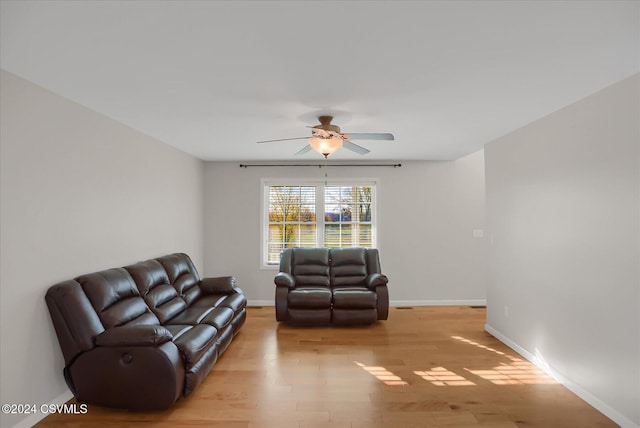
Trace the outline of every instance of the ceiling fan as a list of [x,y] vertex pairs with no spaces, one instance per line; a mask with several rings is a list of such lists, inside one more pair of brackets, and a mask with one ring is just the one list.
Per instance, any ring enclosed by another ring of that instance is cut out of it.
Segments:
[[362,155],[369,153],[369,150],[352,142],[351,140],[394,140],[394,136],[389,133],[342,133],[340,127],[330,124],[334,116],[322,116],[318,117],[320,124],[313,126],[308,126],[313,131],[311,136],[259,141],[256,143],[267,143],[294,140],[307,139],[309,144],[296,153],[295,156],[302,155],[313,149],[327,158],[330,154],[334,153],[342,147]]

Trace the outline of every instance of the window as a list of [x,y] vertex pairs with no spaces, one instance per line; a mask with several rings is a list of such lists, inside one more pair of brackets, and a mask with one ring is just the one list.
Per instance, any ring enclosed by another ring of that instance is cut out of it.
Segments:
[[264,195],[263,226],[263,264],[268,266],[279,265],[280,255],[285,248],[296,247],[375,247],[375,182],[370,182],[323,184],[325,183],[284,184],[265,182],[263,187]]

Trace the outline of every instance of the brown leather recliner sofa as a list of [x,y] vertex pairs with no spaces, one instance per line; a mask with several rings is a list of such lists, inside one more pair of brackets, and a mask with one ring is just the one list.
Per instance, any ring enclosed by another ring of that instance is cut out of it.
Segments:
[[158,410],[170,407],[182,396],[188,396],[211,370],[218,358],[227,348],[246,320],[246,299],[233,277],[201,278],[187,254],[177,253],[120,268],[116,268],[80,276],[50,287],[45,297],[65,360],[64,377],[77,400],[85,403],[132,410]]
[[378,320],[386,320],[388,316],[389,299],[387,286],[388,278],[381,273],[378,250],[358,247],[348,248],[289,248],[284,250],[280,262],[280,271],[274,279],[276,286],[275,300],[277,321],[305,325],[353,325],[374,323]]

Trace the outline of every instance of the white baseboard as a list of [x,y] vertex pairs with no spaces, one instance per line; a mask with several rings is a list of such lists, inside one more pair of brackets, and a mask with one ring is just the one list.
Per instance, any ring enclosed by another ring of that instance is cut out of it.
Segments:
[[486,306],[486,300],[393,300],[389,302],[391,307],[423,306]]
[[489,325],[485,323],[485,330],[492,335],[552,377],[557,381],[590,405],[621,426],[621,428],[640,428],[640,426],[629,419],[581,387],[570,379],[560,373],[540,358],[526,350],[500,332]]
[[253,307],[268,306],[275,306],[275,301],[273,300],[248,300],[247,302],[247,306]]
[[[391,307],[426,306],[486,306],[486,300],[393,300],[389,302]],[[248,306],[275,306],[274,300],[248,300]]]
[[[47,403],[40,403],[36,405],[38,411],[24,419],[16,424],[13,428],[30,428],[36,424],[49,415],[48,413],[42,413],[39,406],[52,404],[55,405],[63,405],[68,401],[73,398],[73,394],[69,390]],[[90,407],[89,410],[90,413]]]

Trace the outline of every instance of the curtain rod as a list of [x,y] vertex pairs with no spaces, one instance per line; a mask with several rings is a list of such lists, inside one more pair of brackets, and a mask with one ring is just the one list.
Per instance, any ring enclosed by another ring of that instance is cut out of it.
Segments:
[[321,168],[324,167],[375,167],[373,166],[382,167],[390,167],[397,168],[403,165],[399,163],[397,164],[332,164],[328,165],[318,164],[239,164],[239,167],[243,168],[254,167],[310,167],[308,166]]

